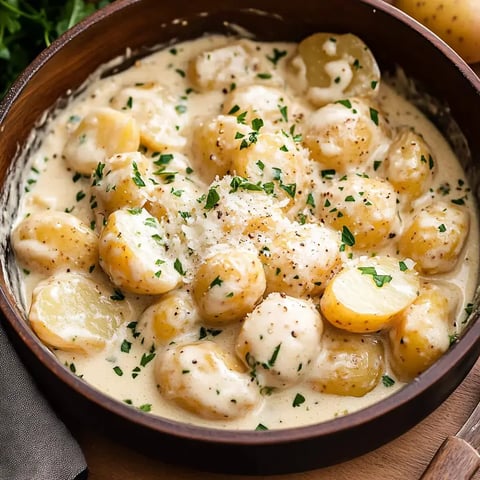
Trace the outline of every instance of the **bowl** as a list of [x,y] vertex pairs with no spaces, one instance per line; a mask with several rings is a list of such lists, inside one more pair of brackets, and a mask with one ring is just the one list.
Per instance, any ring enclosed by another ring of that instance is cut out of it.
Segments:
[[[214,1],[208,0],[161,2],[154,0],[117,0],[71,29],[38,56],[13,85],[0,106],[0,125],[1,141],[0,164],[1,202],[2,206],[0,304],[4,317],[3,322],[13,344],[44,392],[66,423],[81,421],[101,429],[143,451],[168,461],[180,463],[211,471],[253,474],[270,474],[296,472],[334,464],[374,449],[408,430],[435,409],[459,384],[473,365],[480,351],[480,325],[476,302],[473,315],[461,338],[429,369],[398,392],[382,401],[357,412],[315,425],[288,429],[259,432],[210,429],[153,416],[133,409],[91,387],[65,369],[39,341],[29,328],[19,302],[13,255],[9,241],[10,209],[19,201],[20,187],[12,178],[12,169],[33,129],[40,124],[45,112],[62,103],[67,93],[76,90],[97,67],[131,49],[127,65],[156,46],[198,37],[206,33],[235,33],[246,30],[259,39],[298,41],[316,31],[354,32],[370,46],[385,76],[403,79],[398,85],[413,103],[423,110],[448,139],[466,171],[474,194],[478,201],[480,181],[480,81],[468,66],[442,41],[408,16],[380,0],[299,0],[295,3],[277,0]],[[398,77],[399,65],[405,75]]]

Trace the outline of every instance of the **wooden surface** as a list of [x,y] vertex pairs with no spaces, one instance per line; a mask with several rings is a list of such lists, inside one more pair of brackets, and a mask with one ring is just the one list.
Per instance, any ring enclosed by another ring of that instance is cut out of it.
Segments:
[[[90,471],[89,480],[156,480],[160,479],[177,480],[244,480],[253,478],[279,480],[415,480],[419,478],[437,450],[448,436],[455,434],[466,420],[480,399],[480,359],[461,385],[439,408],[418,425],[399,438],[370,453],[344,463],[323,469],[290,475],[248,477],[235,475],[208,474],[178,466],[172,466],[142,455],[127,448],[107,437],[79,426],[75,427],[74,433],[84,451]],[[480,480],[480,470],[472,478]],[[480,64],[475,67],[476,72],[480,75]]]

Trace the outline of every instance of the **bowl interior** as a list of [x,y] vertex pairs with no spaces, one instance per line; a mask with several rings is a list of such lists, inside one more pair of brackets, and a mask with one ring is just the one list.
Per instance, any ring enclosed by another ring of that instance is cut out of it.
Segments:
[[[16,346],[41,385],[50,385],[46,393],[66,419],[75,418],[107,426],[113,432],[120,432],[134,444],[162,443],[162,449],[153,448],[153,453],[178,461],[216,470],[252,473],[282,473],[318,467],[341,461],[372,449],[400,434],[426,416],[448,396],[468,372],[480,351],[480,324],[475,313],[461,340],[430,369],[398,393],[376,405],[350,415],[317,425],[287,430],[262,432],[214,431],[146,415],[111,399],[85,384],[60,365],[29,330],[19,303],[18,280],[9,241],[9,220],[21,194],[20,187],[11,166],[16,161],[15,173],[21,172],[22,147],[44,112],[80,86],[97,67],[130,49],[132,53],[124,66],[158,46],[215,32],[233,34],[247,32],[258,39],[297,41],[316,31],[354,32],[369,45],[380,65],[383,75],[398,78],[395,73],[400,65],[409,80],[400,84],[405,93],[433,120],[450,141],[465,168],[476,198],[480,195],[480,137],[477,131],[480,120],[480,81],[459,57],[437,38],[400,12],[379,0],[328,0],[287,2],[278,0],[244,1],[240,7],[234,0],[219,2],[211,0],[164,2],[153,0],[119,0],[72,29],[39,56],[17,81],[0,106],[0,129],[2,141],[0,156],[0,182],[3,186],[1,198],[3,221],[0,237],[2,271],[0,303],[6,318],[5,324]],[[192,447],[187,460],[184,455],[185,445]],[[213,466],[210,460],[213,450],[218,460]],[[68,409],[63,400],[65,396],[70,399]],[[232,461],[241,454],[242,462]],[[106,69],[105,76],[116,70]]]

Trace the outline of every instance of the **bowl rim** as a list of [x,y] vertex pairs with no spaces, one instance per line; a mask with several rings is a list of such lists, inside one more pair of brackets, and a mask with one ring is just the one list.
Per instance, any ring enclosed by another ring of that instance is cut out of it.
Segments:
[[[326,436],[364,425],[410,403],[418,395],[427,393],[448,371],[459,366],[480,341],[480,324],[478,311],[473,315],[459,342],[451,347],[433,366],[396,392],[380,401],[362,409],[337,418],[310,425],[262,431],[214,428],[186,423],[143,412],[111,397],[77,377],[60,363],[48,348],[43,345],[24,321],[15,313],[18,307],[10,301],[9,292],[0,287],[0,306],[6,320],[13,329],[15,333],[34,355],[38,361],[71,389],[97,406],[129,422],[133,422],[143,427],[177,437],[204,442],[249,445],[271,445],[306,440],[315,437]],[[93,25],[99,23],[106,17],[143,0],[118,0],[105,6],[70,29],[40,53],[20,75],[11,87],[0,104],[0,128],[11,107],[35,74],[66,44]],[[356,0],[371,7],[374,13],[379,10],[393,17],[422,36],[446,57],[480,95],[480,79],[465,61],[439,37],[415,20],[397,8],[381,0]]]

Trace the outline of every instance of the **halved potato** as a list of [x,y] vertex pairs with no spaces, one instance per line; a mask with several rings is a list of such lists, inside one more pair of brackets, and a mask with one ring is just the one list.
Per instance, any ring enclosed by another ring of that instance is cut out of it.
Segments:
[[351,332],[364,333],[377,331],[389,326],[393,316],[405,309],[417,298],[420,285],[418,277],[414,269],[409,268],[412,262],[385,256],[363,257],[345,266],[328,284],[320,303],[322,312],[325,317],[332,325]]

